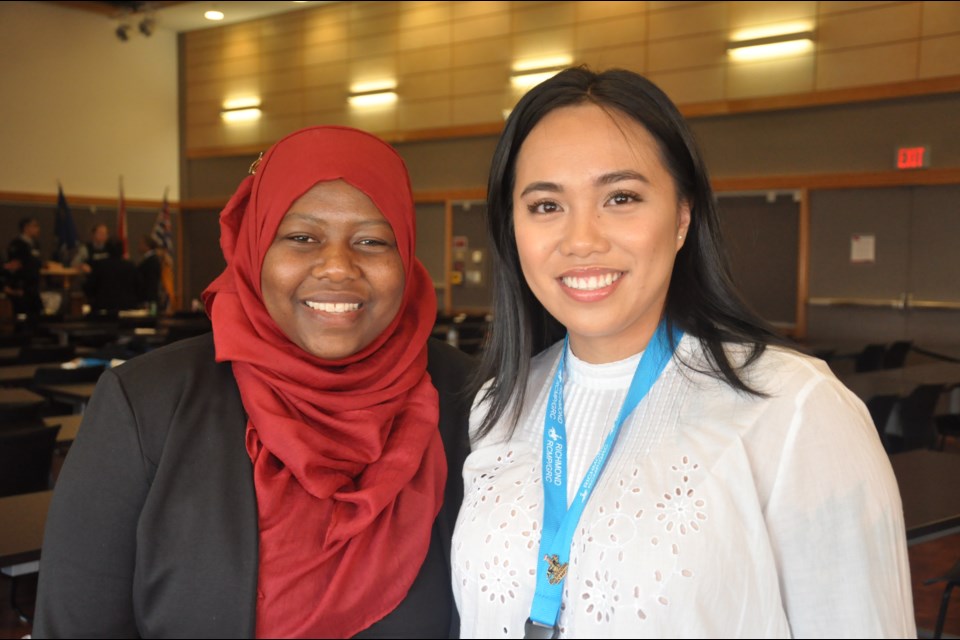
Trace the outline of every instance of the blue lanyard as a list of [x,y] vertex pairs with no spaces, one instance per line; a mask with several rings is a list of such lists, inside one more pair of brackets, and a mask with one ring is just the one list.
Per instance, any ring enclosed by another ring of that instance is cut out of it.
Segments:
[[567,507],[567,474],[566,437],[563,393],[566,353],[568,348],[569,336],[565,338],[562,352],[551,388],[544,424],[542,460],[542,481],[544,489],[544,513],[536,577],[536,590],[525,637],[557,637],[557,622],[573,536],[586,505],[621,431],[622,425],[654,384],[673,355],[673,346],[679,342],[683,334],[676,329],[673,333],[673,341],[668,340],[666,325],[661,321],[638,364],[625,399],[613,427],[591,465],[569,507]]

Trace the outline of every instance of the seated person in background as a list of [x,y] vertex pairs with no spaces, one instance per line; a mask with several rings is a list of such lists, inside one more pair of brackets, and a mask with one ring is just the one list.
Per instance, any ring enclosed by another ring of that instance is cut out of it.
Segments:
[[140,296],[141,306],[147,308],[158,309],[162,290],[161,277],[163,265],[163,256],[158,252],[159,244],[151,235],[146,234],[141,237],[140,248],[143,257],[137,266],[140,282]]
[[109,230],[107,225],[103,223],[97,223],[91,230],[91,240],[81,244],[78,248],[69,266],[80,269],[87,274],[91,273],[94,264],[109,257],[108,243],[109,239]]
[[92,269],[83,286],[85,294],[94,314],[106,315],[113,314],[121,310],[135,309],[140,307],[140,277],[136,266],[131,260],[123,257],[123,249],[119,241],[111,240],[107,243],[108,257],[95,262]]
[[221,243],[227,267],[202,295],[214,331],[142,354],[102,374],[58,480],[46,525],[33,637],[172,637],[223,638],[452,637],[459,625],[452,597],[449,567],[450,537],[462,497],[461,464],[466,453],[469,398],[461,393],[473,366],[469,356],[430,337],[437,310],[432,280],[415,253],[415,210],[405,165],[390,145],[362,131],[341,127],[313,127],[288,135],[267,151],[221,213]]

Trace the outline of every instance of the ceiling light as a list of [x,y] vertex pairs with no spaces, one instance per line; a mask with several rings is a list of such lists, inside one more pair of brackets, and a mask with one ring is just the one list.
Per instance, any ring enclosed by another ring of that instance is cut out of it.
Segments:
[[812,50],[814,41],[814,32],[809,30],[798,32],[781,34],[729,42],[727,46],[728,55],[735,60],[754,60],[802,54]]
[[224,13],[218,10],[209,10],[204,13],[204,17],[209,20],[214,21],[219,21],[224,19]]

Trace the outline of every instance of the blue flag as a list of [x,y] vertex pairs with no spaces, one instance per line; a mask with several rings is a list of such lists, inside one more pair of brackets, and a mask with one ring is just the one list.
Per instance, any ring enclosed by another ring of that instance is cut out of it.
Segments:
[[61,185],[58,182],[58,194],[55,227],[55,232],[57,243],[55,259],[64,264],[68,264],[77,246],[77,232],[70,208],[67,202]]

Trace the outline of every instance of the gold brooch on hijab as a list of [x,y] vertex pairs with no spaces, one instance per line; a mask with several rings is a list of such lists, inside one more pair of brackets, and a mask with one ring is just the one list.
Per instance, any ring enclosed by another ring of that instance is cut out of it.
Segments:
[[250,165],[248,172],[251,175],[255,175],[257,169],[262,159],[263,153],[264,152],[260,152],[257,159]]

